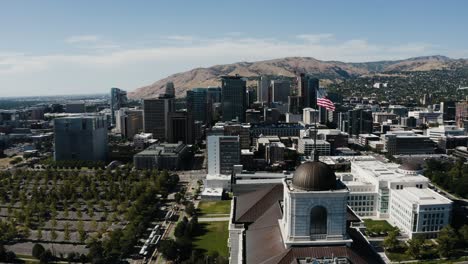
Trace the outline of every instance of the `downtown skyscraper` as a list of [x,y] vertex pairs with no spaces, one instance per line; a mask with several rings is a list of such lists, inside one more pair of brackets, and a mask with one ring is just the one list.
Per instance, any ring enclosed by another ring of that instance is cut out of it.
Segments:
[[247,108],[246,91],[246,82],[241,76],[235,75],[237,76],[225,76],[221,77],[222,87],[222,110],[223,114],[222,121],[228,121],[236,120],[239,122],[245,122],[245,112]]

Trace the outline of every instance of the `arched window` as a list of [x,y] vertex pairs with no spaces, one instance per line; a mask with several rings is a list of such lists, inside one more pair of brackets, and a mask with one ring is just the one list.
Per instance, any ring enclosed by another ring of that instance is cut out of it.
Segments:
[[310,234],[312,235],[323,234],[327,234],[327,213],[326,209],[322,206],[316,206],[311,210],[310,221]]

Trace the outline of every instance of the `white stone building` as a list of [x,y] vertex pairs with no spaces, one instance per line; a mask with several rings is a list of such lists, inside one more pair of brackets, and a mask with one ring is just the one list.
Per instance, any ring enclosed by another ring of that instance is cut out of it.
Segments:
[[[390,223],[395,225],[410,237],[417,235],[428,237],[435,237],[437,233],[443,226],[448,225],[451,212],[451,201],[438,193],[428,188],[429,179],[420,174],[422,171],[421,167],[415,164],[405,164],[401,165],[390,163],[385,163],[375,160],[357,160],[351,162],[351,173],[338,173],[337,175],[350,190],[350,194],[348,200],[348,204],[360,217],[370,217],[389,220]],[[430,212],[431,218],[423,217]]]
[[330,143],[324,140],[317,140],[317,141],[316,145],[314,139],[308,138],[300,138],[298,142],[298,152],[305,155],[311,155],[311,154],[316,146],[317,150],[317,151],[320,156],[329,156],[331,150]]

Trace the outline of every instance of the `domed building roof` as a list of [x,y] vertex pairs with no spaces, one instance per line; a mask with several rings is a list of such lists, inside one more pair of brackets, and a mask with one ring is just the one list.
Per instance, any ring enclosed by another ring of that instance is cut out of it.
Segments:
[[336,189],[336,177],[334,171],[326,164],[322,162],[318,161],[313,161],[311,162],[306,162],[300,165],[295,171],[292,179],[292,183],[293,187],[301,190],[310,191],[319,191],[332,190]]
[[402,165],[398,167],[400,170],[411,171],[421,171],[422,169],[421,165],[419,163],[411,162],[406,162],[402,164]]

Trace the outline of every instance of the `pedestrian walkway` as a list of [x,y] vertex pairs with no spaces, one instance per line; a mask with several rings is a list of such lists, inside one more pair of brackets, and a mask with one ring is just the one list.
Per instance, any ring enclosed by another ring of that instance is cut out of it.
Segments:
[[211,218],[200,218],[199,217],[198,222],[214,222],[225,221],[229,221],[229,217],[215,217]]

